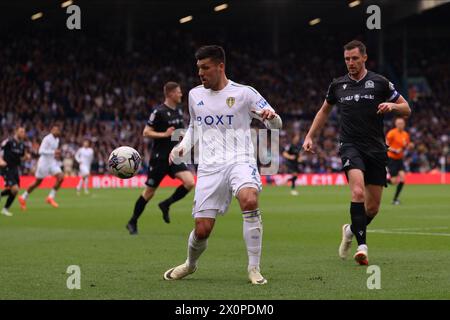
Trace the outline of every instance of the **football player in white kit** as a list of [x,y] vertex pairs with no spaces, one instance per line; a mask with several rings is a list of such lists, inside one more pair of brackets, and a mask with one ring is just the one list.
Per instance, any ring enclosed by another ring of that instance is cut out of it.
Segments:
[[238,84],[228,79],[225,74],[225,52],[221,46],[206,46],[200,48],[196,53],[198,72],[202,84],[189,92],[190,125],[181,143],[171,151],[170,161],[178,161],[183,155],[187,155],[194,144],[196,132],[198,133],[200,151],[199,155],[198,178],[195,190],[193,213],[195,220],[195,228],[190,234],[188,242],[188,256],[186,262],[165,272],[163,277],[167,280],[178,280],[196,271],[198,259],[207,246],[207,240],[213,228],[217,215],[225,215],[233,196],[237,197],[243,217],[243,233],[248,255],[248,276],[251,284],[264,284],[268,281],[260,274],[260,261],[262,242],[262,224],[258,201],[258,196],[262,186],[251,140],[250,124],[253,117],[262,120],[268,129],[280,129],[282,124],[281,118],[277,115],[267,101],[253,88]]
[[18,199],[22,210],[26,210],[26,201],[35,188],[39,186],[45,177],[52,175],[56,178],[56,182],[45,201],[57,209],[58,205],[54,199],[57,191],[63,182],[64,176],[62,172],[60,162],[55,159],[62,154],[58,148],[59,146],[60,126],[56,124],[52,126],[50,133],[44,137],[39,148],[39,154],[40,156],[37,164],[37,168],[35,174],[36,180]]
[[88,188],[88,182],[90,173],[91,165],[93,161],[94,157],[94,150],[90,146],[90,140],[84,140],[82,147],[78,149],[75,155],[75,159],[79,164],[79,172],[80,180],[78,184],[76,189],[79,196],[84,183],[84,193],[87,194],[89,193]]

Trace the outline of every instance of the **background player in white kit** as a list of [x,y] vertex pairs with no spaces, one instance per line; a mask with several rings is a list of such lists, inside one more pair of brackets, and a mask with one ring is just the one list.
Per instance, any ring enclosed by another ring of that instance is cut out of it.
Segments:
[[51,127],[50,133],[44,137],[39,148],[39,154],[40,156],[37,164],[37,168],[35,174],[36,180],[18,199],[22,210],[26,210],[26,201],[35,188],[39,186],[45,177],[52,175],[56,177],[56,182],[45,201],[57,209],[58,205],[54,199],[57,191],[63,182],[64,176],[61,169],[60,162],[55,158],[60,156],[62,154],[58,148],[59,146],[60,126],[56,124]]
[[76,191],[79,196],[84,183],[84,193],[88,195],[88,182],[90,173],[91,165],[93,161],[94,157],[94,152],[90,145],[90,140],[84,140],[82,147],[78,149],[75,155],[75,159],[79,164],[79,172],[80,180],[77,186]]
[[[235,83],[225,76],[225,52],[220,46],[204,46],[196,52],[197,65],[202,85],[190,90],[189,98],[190,125],[181,143],[172,150],[170,157],[171,161],[177,161],[180,156],[188,154],[194,143],[194,132],[198,131],[200,152],[199,157],[198,178],[195,190],[193,214],[195,221],[195,229],[191,232],[188,242],[188,258],[184,264],[170,269],[164,273],[164,280],[178,280],[196,271],[198,258],[207,247],[207,240],[213,228],[217,214],[226,214],[233,195],[238,199],[243,216],[243,232],[249,260],[248,267],[248,276],[252,284],[264,284],[268,281],[260,274],[260,261],[262,241],[262,223],[258,203],[258,194],[262,189],[250,133],[250,125],[252,117],[264,121],[267,127],[273,129],[281,129],[281,120],[264,98],[253,88]],[[232,141],[228,140],[230,132],[234,134]]]

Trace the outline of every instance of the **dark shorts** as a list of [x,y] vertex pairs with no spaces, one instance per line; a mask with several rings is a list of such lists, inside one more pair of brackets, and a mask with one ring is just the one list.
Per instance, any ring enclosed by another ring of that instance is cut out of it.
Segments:
[[386,186],[386,178],[387,152],[366,152],[349,143],[343,143],[339,149],[339,153],[342,163],[342,170],[344,170],[348,178],[348,170],[353,169],[359,169],[363,171],[364,175],[365,184]]
[[5,167],[0,170],[3,177],[5,181],[5,186],[10,187],[17,185],[19,186],[20,179],[19,178],[19,172],[18,168]]
[[287,172],[290,174],[295,174],[299,173],[299,167],[297,163],[296,164],[289,162],[287,162]]
[[405,169],[403,159],[393,159],[389,158],[388,163],[388,170],[391,177],[395,177],[398,176],[399,171],[404,171]]
[[168,175],[172,178],[175,178],[175,174],[182,171],[189,171],[185,163],[177,164],[173,164],[169,165],[168,159],[151,159],[149,162],[146,185],[152,188],[157,188],[165,176]]

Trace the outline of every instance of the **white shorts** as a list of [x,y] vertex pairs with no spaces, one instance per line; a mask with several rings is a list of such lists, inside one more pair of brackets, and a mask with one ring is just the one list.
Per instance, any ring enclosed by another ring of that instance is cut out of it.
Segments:
[[79,175],[83,177],[88,176],[90,173],[90,166],[86,165],[80,165],[79,170]]
[[53,176],[62,172],[60,164],[54,159],[45,159],[41,157],[38,161],[36,170],[35,177],[39,179],[42,179],[48,176]]
[[255,164],[239,163],[227,166],[223,170],[210,174],[198,176],[195,189],[194,204],[192,214],[195,218],[215,218],[217,214],[225,214],[231,202],[232,196],[236,196],[242,187],[251,187],[257,189],[259,193],[262,189],[262,185],[259,173]]

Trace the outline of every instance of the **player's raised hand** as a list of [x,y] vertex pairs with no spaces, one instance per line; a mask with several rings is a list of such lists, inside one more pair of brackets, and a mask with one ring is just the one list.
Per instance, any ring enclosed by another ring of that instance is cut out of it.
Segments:
[[386,113],[391,112],[394,110],[394,103],[386,102],[379,104],[378,107],[377,114],[382,114]]
[[165,132],[166,137],[171,137],[174,131],[175,131],[175,127],[171,126],[173,127],[169,127]]
[[307,136],[305,139],[302,147],[306,152],[315,153],[313,150],[313,142],[311,138]]

